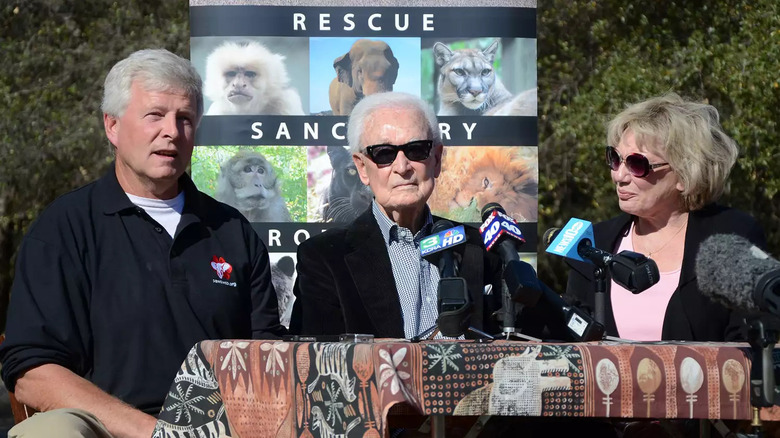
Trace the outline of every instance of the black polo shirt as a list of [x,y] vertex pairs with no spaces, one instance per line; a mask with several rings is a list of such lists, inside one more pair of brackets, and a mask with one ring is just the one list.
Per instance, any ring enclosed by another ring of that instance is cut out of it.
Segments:
[[99,388],[150,414],[157,415],[175,375],[191,346],[204,339],[277,337],[285,331],[278,319],[277,299],[272,285],[267,248],[240,212],[199,192],[186,174],[178,181],[186,196],[182,216],[173,240],[163,227],[128,199],[118,182],[113,167],[103,178],[54,200],[31,227],[19,250],[9,310],[5,341],[0,348],[3,381],[13,391],[18,376],[25,370],[47,362],[61,365],[95,383]]

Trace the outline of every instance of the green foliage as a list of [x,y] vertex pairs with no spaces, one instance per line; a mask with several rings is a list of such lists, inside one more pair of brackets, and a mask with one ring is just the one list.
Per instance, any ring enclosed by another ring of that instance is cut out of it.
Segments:
[[257,147],[235,146],[220,146],[216,147],[196,147],[193,153],[191,171],[192,179],[200,190],[214,197],[220,169],[222,164],[240,150],[250,150],[261,154],[267,159],[274,169],[279,179],[282,190],[282,193],[294,222],[306,222],[307,193],[306,188],[306,170],[307,166],[306,147],[292,146],[261,146]]
[[[653,2],[620,1],[574,2],[555,0],[539,3],[540,167],[540,230],[562,225],[572,216],[587,218],[595,222],[619,213],[614,189],[602,157],[606,122],[629,104],[672,90],[686,97],[710,103],[720,110],[723,127],[741,146],[741,156],[731,176],[731,191],[721,202],[749,212],[761,222],[768,235],[770,253],[780,254],[780,231],[776,225],[780,207],[780,167],[776,165],[780,152],[780,136],[777,125],[780,118],[780,8],[775,0],[721,2],[668,0]],[[566,270],[560,260],[545,254],[540,262],[542,279],[559,290],[565,290]]]

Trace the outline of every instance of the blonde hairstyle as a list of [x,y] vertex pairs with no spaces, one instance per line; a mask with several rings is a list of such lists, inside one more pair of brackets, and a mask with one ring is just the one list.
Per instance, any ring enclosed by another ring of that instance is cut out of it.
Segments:
[[682,197],[684,204],[689,211],[696,210],[718,199],[724,191],[730,172],[738,156],[738,145],[723,130],[720,124],[718,111],[711,105],[686,101],[673,92],[631,105],[608,123],[607,145],[617,146],[626,131],[631,130],[635,137],[637,144],[664,155],[683,186]]

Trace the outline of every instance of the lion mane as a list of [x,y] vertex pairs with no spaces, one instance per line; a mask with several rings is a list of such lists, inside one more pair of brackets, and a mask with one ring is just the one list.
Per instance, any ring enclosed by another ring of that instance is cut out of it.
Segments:
[[486,204],[493,202],[501,204],[508,214],[518,221],[533,222],[538,218],[538,173],[527,161],[518,155],[518,148],[501,146],[476,146],[474,147],[449,147],[445,149],[442,161],[442,171],[436,183],[436,188],[429,202],[430,208],[435,214],[446,214],[454,210],[468,208],[473,202],[480,211]]

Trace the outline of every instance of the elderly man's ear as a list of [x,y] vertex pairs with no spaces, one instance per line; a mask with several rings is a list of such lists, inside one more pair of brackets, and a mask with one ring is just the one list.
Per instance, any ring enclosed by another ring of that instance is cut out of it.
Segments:
[[366,170],[364,161],[365,157],[361,152],[351,154],[357,170],[361,181],[364,185],[369,186],[369,178]]

